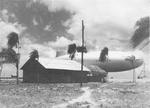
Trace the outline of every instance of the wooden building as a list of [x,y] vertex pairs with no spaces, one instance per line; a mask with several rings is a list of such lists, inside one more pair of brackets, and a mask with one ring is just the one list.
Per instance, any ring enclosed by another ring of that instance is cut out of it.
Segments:
[[[83,83],[87,82],[87,74],[89,73],[88,70],[82,72],[79,70],[69,70],[65,68],[59,69],[53,67],[55,66],[52,66],[48,68],[43,65],[40,61],[32,59],[29,59],[22,67],[21,69],[23,70],[23,82],[32,83],[37,83],[35,82],[44,83],[76,83],[85,82]],[[58,64],[54,64],[57,65],[61,62],[56,61],[58,62]],[[67,65],[67,63],[63,63],[66,65]],[[70,65],[69,63],[68,65]]]

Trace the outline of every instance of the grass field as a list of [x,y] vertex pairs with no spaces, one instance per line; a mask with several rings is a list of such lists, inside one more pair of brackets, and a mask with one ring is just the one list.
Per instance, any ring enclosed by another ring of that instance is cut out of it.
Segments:
[[89,83],[83,84],[83,87],[80,87],[80,84],[42,84],[36,85],[38,84],[21,83],[17,86],[15,81],[1,81],[0,84],[0,108],[149,108],[150,106],[150,82],[137,82],[139,83],[134,84],[130,82],[120,82],[98,83]]
[[16,82],[8,81],[10,82],[1,82],[0,85],[0,108],[51,108],[53,105],[65,102],[77,97],[81,94],[83,93],[80,89],[79,84],[39,84],[39,86],[36,84],[29,84],[21,83],[18,85],[16,85]]

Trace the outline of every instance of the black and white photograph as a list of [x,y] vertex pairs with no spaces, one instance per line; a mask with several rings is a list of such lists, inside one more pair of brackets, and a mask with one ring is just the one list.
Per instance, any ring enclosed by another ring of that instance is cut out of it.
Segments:
[[0,0],[0,108],[150,108],[150,0]]

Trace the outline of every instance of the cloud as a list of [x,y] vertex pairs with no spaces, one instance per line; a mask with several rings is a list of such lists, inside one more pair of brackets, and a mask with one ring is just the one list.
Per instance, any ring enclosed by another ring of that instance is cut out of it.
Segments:
[[56,53],[55,55],[55,50],[51,48],[48,44],[42,44],[44,45],[36,43],[31,40],[28,38],[24,37],[23,39],[22,37],[22,48],[20,49],[22,49],[21,53],[24,55],[28,55],[29,57],[29,53],[34,49],[37,49],[39,51],[39,55],[41,58],[44,57],[50,58],[55,57]]
[[2,19],[5,20],[7,23],[9,18],[8,11],[9,10],[4,9],[1,11]]
[[52,26],[50,25],[46,25],[44,29],[46,31],[51,31],[52,30]]
[[[17,2],[8,1],[8,5],[4,4],[4,7],[8,7],[2,11],[4,17],[5,15],[5,19],[9,21],[10,18],[6,18],[14,15],[18,22],[28,27],[26,32],[30,34],[31,38],[35,38],[39,43],[42,43],[56,40],[56,36],[60,37],[63,36],[69,39],[81,41],[81,20],[83,19],[85,23],[85,40],[92,44],[94,40],[97,40],[97,45],[101,47],[106,46],[111,46],[112,40],[111,42],[112,37],[117,42],[116,47],[118,47],[119,42],[123,41],[127,41],[131,36],[133,32],[133,27],[136,21],[141,17],[149,15],[149,11],[150,9],[148,0],[111,0],[56,0],[30,0],[30,2],[24,1],[15,1]],[[115,46],[115,43],[112,44]],[[122,42],[123,47],[124,46]]]
[[[79,40],[70,40],[67,38],[63,36],[59,37],[57,37],[56,41],[49,41],[48,44],[49,46],[57,51],[67,52],[68,45],[75,43],[77,46],[81,46],[81,41]],[[96,40],[90,41],[92,40],[86,40],[85,43],[86,47],[88,51],[93,50],[99,49],[100,48],[96,45],[94,45],[98,42]]]
[[56,36],[62,36],[67,37],[70,39],[72,38],[72,34],[69,34],[67,31],[68,28],[69,30],[69,26],[68,25],[64,25],[65,22],[72,17],[73,13],[71,13],[68,9],[68,11],[64,9],[60,9],[56,11],[50,11],[46,3],[42,2],[42,0],[35,0],[37,1],[28,0],[31,2],[29,2],[26,0],[24,1],[15,1],[17,2],[8,1],[8,5],[4,4],[5,8],[6,7],[9,13],[13,13],[16,17],[18,22],[27,27],[26,32],[29,34],[31,34],[32,38],[36,38],[39,43],[42,43],[50,41],[54,41],[56,38]]
[[1,21],[0,22],[0,28],[1,26],[0,33],[0,48],[5,47],[7,47],[7,36],[10,32],[14,32],[19,33],[18,29],[13,25],[13,24]]
[[57,36],[56,41],[52,41],[48,42],[48,45],[53,48],[57,50],[67,50],[65,49],[69,46],[68,45],[73,43],[74,42],[70,40],[65,37],[61,36],[62,37],[58,37]]
[[7,9],[3,8],[5,9],[0,10],[0,19],[5,22],[7,22],[7,23],[11,21],[12,22],[14,22],[12,23],[16,22],[17,19],[14,13],[10,13]]
[[[148,0],[145,1],[141,0],[93,0],[55,0],[57,1],[51,0],[42,0],[44,4],[45,4],[49,7],[49,11],[57,11],[63,9],[65,9],[71,12],[74,12],[75,14],[72,18],[72,19],[67,20],[65,24],[68,24],[69,21],[70,30],[69,28],[68,32],[74,35],[76,39],[80,39],[81,33],[81,20],[83,19],[85,22],[85,38],[91,40],[97,39],[100,41],[97,43],[103,43],[103,40],[110,41],[110,38],[116,38],[116,41],[121,38],[123,41],[123,39],[127,40],[132,35],[133,31],[133,27],[136,21],[141,17],[149,15],[149,11],[150,9]],[[111,42],[107,42],[108,45],[111,46],[109,43]],[[100,44],[98,45],[102,45],[104,44]],[[114,45],[115,47],[115,42]]]
[[[39,2],[39,1],[42,3],[45,4],[46,6],[48,6],[49,11],[51,11],[51,12],[56,12],[56,11],[59,11],[64,9],[69,10],[73,12],[74,8],[72,7],[73,6],[70,0],[40,0],[38,1],[38,0],[35,1],[35,2]],[[74,1],[73,1],[74,2]],[[72,9],[71,9],[72,8]],[[72,10],[73,9],[73,10]]]
[[34,17],[32,22],[34,26],[35,24],[35,26],[39,24],[38,23]]
[[10,22],[8,21],[12,18],[11,17],[15,18],[15,15],[10,13],[9,13],[7,9],[4,9],[0,11],[0,28],[1,26],[0,31],[0,49],[4,47],[7,47],[7,38],[8,34],[12,32],[16,32],[16,33],[20,34],[27,28],[23,26],[19,23],[17,22]]

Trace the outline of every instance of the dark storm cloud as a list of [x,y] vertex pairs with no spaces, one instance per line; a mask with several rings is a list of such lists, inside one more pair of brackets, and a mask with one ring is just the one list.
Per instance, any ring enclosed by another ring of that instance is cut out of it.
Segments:
[[[1,8],[2,9],[7,9],[10,13],[14,13],[16,17],[18,22],[22,24],[23,26],[27,27],[26,32],[38,40],[36,41],[41,43],[54,40],[56,40],[56,36],[64,36],[70,39],[71,39],[74,37],[66,31],[69,29],[69,26],[65,26],[63,23],[70,19],[71,19],[74,14],[66,10],[65,9],[53,12],[51,12],[47,9],[49,8],[43,4],[42,4],[39,2],[34,2],[31,0],[0,0]],[[46,27],[50,27],[49,29]]]

